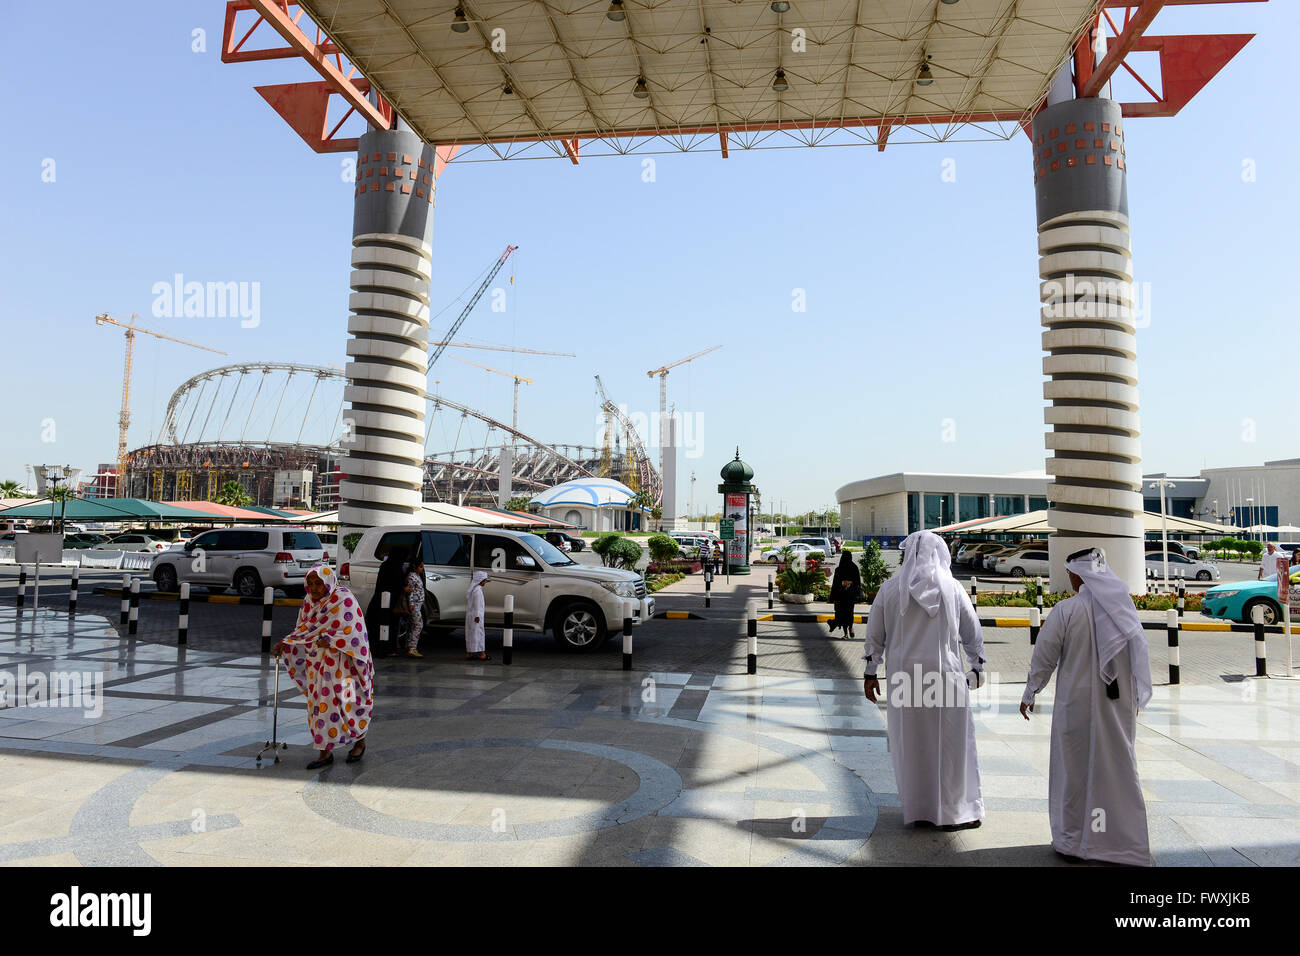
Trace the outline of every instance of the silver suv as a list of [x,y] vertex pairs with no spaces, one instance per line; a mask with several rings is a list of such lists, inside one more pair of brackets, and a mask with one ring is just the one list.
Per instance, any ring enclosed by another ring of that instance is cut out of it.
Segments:
[[426,584],[425,623],[463,627],[468,589],[474,570],[489,571],[485,592],[486,625],[496,627],[503,625],[505,595],[514,595],[514,629],[542,633],[551,629],[558,643],[572,651],[593,651],[622,624],[624,600],[636,601],[632,624],[637,625],[653,616],[655,603],[640,575],[630,571],[581,565],[538,535],[523,532],[453,526],[401,525],[368,529],[358,542],[350,561],[342,566],[340,574],[365,608],[373,595],[379,565],[394,547],[401,545],[409,556],[420,552],[424,559]]
[[314,566],[330,559],[316,532],[299,527],[234,527],[205,532],[191,538],[181,547],[174,547],[156,556],[151,565],[151,576],[161,591],[177,591],[180,583],[199,584],[218,591],[233,588],[243,597],[260,597],[265,586],[283,588],[288,595],[300,597],[305,593],[305,575]]

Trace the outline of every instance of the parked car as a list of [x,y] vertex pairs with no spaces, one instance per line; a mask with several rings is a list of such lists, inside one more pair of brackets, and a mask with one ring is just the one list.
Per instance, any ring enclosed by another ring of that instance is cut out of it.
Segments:
[[959,564],[970,564],[985,553],[1002,548],[1004,545],[992,542],[982,542],[965,545],[958,554],[956,559]]
[[[788,545],[794,553],[802,554],[805,558],[815,556],[825,559],[827,555],[824,549],[800,542]],[[774,564],[780,563],[784,547],[778,546],[762,552],[760,556],[761,561]]]
[[235,526],[203,533],[157,556],[151,564],[150,574],[161,591],[176,591],[181,583],[198,584],[219,592],[232,587],[243,597],[261,597],[265,586],[278,587],[293,596],[303,596],[306,571],[330,558],[316,532],[299,527]]
[[1011,575],[1015,577],[1038,576],[1047,576],[1050,572],[1048,551],[1039,549],[1019,549],[1009,554],[997,555],[993,569],[998,573]]
[[[1279,624],[1283,617],[1282,608],[1277,599],[1277,580],[1247,581],[1223,583],[1207,589],[1202,596],[1201,613],[1208,617],[1245,623],[1252,623],[1253,608],[1262,607],[1264,624]],[[1300,586],[1300,567],[1294,567],[1290,576],[1290,587]]]
[[544,533],[542,537],[557,548],[573,552],[582,552],[587,546],[582,538],[563,531],[554,530]]
[[622,626],[624,600],[635,600],[634,627],[654,616],[655,599],[647,595],[644,579],[634,571],[580,565],[542,537],[527,532],[431,525],[402,525],[368,529],[339,573],[365,607],[373,594],[379,565],[394,546],[401,545],[424,556],[426,585],[425,623],[462,626],[470,581],[475,568],[490,572],[485,588],[486,626],[499,628],[504,620],[504,598],[514,595],[514,629],[542,633],[551,630],[557,642],[567,650],[589,652],[600,646],[612,629]]
[[69,550],[78,550],[91,549],[108,540],[107,536],[93,532],[65,533],[64,540],[64,549]]
[[975,563],[979,570],[990,571],[994,569],[997,558],[1012,554],[1019,550],[1018,546],[1006,545],[982,553],[977,556]]
[[840,554],[843,549],[844,539],[837,536],[831,536],[829,540],[833,546],[836,554]]
[[146,533],[136,532],[129,532],[114,536],[93,546],[91,550],[118,550],[134,552],[158,552],[167,550],[169,543],[162,539]]
[[[1161,541],[1145,541],[1144,548],[1148,556],[1152,553],[1160,554],[1163,550]],[[1170,553],[1187,556],[1186,547],[1178,541],[1168,541]]]
[[[1220,572],[1216,565],[1192,560],[1182,555],[1170,552],[1168,556],[1168,570],[1171,578],[1180,576],[1184,578],[1204,581],[1219,580]],[[1145,567],[1159,576],[1164,577],[1164,558],[1161,552],[1147,552],[1145,556]]]
[[831,556],[837,553],[832,541],[826,537],[801,536],[791,539],[791,544],[804,544],[808,545],[815,550],[820,549],[825,556]]

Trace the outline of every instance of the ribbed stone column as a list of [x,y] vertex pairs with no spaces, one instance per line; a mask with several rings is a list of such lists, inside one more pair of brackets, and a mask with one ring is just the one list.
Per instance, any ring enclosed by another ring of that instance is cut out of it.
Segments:
[[360,138],[355,199],[348,353],[343,471],[347,478],[340,482],[340,542],[347,531],[410,521],[420,513],[424,435],[434,175],[434,151],[408,130],[369,131]]
[[1052,590],[1069,589],[1063,561],[1070,552],[1092,546],[1103,547],[1113,570],[1137,592],[1144,587],[1143,534],[1135,327],[1121,106],[1109,100],[1088,98],[1061,102],[1038,113],[1032,127],[1040,264],[1044,362],[1047,436],[1049,523],[1055,530],[1049,545]]

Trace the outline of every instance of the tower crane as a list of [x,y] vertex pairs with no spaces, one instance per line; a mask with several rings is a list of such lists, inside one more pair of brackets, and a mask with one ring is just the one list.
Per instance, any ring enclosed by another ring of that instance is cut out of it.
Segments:
[[491,268],[481,284],[450,328],[442,341],[437,344],[434,351],[428,360],[427,370],[431,370],[433,366],[446,348],[488,287],[513,252],[517,250],[518,246],[508,245],[505,250]]
[[540,350],[518,347],[468,343],[455,343],[448,341],[439,341],[430,343],[434,346],[442,346],[456,348],[476,349],[549,356],[568,357],[576,357],[575,353]]
[[134,338],[137,332],[222,355],[229,354],[224,351],[184,340],[135,325],[136,313],[132,313],[131,322],[123,323],[103,312],[95,316],[95,324],[116,326],[125,329],[125,356],[121,407],[119,419],[118,470],[115,491],[115,497],[126,497],[123,493],[128,432],[130,421],[130,392],[132,375]]
[[656,504],[661,503],[663,490],[661,473],[655,474],[643,444],[633,424],[608,396],[599,375],[595,375],[595,379],[606,424],[599,473],[600,477],[611,477],[614,462],[618,455],[610,448],[617,436],[614,423],[623,429],[628,445],[629,458],[636,462],[638,490],[648,491]]
[[518,431],[518,407],[519,383],[533,384],[533,380],[513,373],[505,372],[483,365],[453,356],[456,360],[468,365],[474,366],[487,371],[513,379],[513,403],[512,428]]
[[657,369],[647,372],[648,377],[659,376],[659,400],[660,408],[659,443],[660,449],[659,472],[662,477],[664,473],[664,467],[666,436],[666,378],[670,370],[693,361],[722,347],[723,346],[719,344]]

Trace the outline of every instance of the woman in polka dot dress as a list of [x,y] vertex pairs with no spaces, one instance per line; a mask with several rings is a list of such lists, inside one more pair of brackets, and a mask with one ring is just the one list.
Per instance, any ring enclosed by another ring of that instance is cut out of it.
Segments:
[[373,667],[362,611],[350,590],[340,584],[333,569],[322,563],[307,573],[305,585],[307,590],[293,634],[279,642],[272,651],[281,656],[289,674],[308,699],[308,725],[319,753],[318,758],[307,765],[309,771],[333,765],[335,748],[353,744],[346,761],[353,764],[364,756],[366,732],[373,715]]

